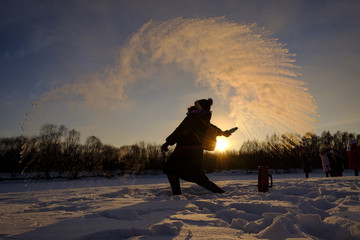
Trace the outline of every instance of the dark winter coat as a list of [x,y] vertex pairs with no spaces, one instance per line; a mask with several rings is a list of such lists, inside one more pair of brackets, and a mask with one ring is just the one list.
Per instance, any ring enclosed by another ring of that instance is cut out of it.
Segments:
[[204,174],[202,170],[203,151],[203,147],[202,145],[204,136],[207,129],[210,125],[211,113],[210,111],[201,111],[197,110],[197,111],[188,112],[188,114],[178,127],[175,129],[173,133],[166,138],[166,142],[170,145],[177,144],[174,151],[165,165],[164,169],[164,173],[171,174],[188,181],[196,182],[199,178],[203,178]]
[[349,165],[349,169],[358,170],[360,170],[360,160],[359,162],[360,156],[360,151],[358,147],[359,146],[353,145],[353,147],[352,145],[348,151],[348,157]]
[[309,173],[312,172],[311,159],[307,154],[303,154],[301,157],[302,163],[302,168],[305,173]]

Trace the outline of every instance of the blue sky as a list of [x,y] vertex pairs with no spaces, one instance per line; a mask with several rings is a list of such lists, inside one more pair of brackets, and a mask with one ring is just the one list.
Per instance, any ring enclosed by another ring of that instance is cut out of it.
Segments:
[[[239,119],[229,116],[236,106],[227,97],[223,98],[210,86],[213,80],[196,82],[200,70],[174,59],[167,64],[157,64],[167,59],[159,57],[156,66],[143,63],[147,58],[142,56],[132,70],[131,76],[127,78],[121,67],[127,54],[126,49],[135,51],[137,46],[145,48],[149,42],[130,45],[129,41],[137,34],[141,37],[140,29],[151,20],[157,35],[164,28],[172,26],[194,29],[194,25],[206,19],[215,19],[222,17],[220,28],[232,22],[238,26],[254,24],[271,34],[266,39],[276,38],[292,55],[299,74],[296,79],[305,83],[318,108],[317,122],[314,131],[319,134],[326,129],[333,133],[337,130],[360,133],[359,83],[360,37],[360,1],[315,1],[311,0],[277,1],[83,1],[31,1],[1,0],[0,5],[0,73],[1,84],[0,93],[0,136],[5,137],[36,134],[41,126],[46,123],[64,124],[81,132],[83,139],[92,135],[98,136],[103,142],[117,146],[143,141],[162,143],[184,117],[186,108],[198,99],[212,97],[214,101],[213,112],[213,122],[221,128],[226,129],[242,123]],[[252,131],[244,135],[245,128],[231,136],[232,148],[238,149],[245,138],[255,136]],[[287,100],[291,111],[297,113],[298,109],[310,105],[305,101]],[[246,118],[248,129],[262,128],[250,118]],[[171,30],[163,36],[180,36],[181,31]],[[216,33],[208,23],[206,33],[208,37]],[[46,99],[40,106],[30,109],[31,103]],[[182,57],[181,52],[171,53],[163,53],[165,57],[177,56]],[[266,129],[266,134],[271,134],[271,124]],[[25,131],[20,129],[26,118]],[[301,120],[303,113],[293,115]],[[244,109],[236,113],[246,115]],[[181,42],[181,36],[175,40]],[[257,99],[256,93],[252,98]],[[184,52],[190,54],[190,50]]]

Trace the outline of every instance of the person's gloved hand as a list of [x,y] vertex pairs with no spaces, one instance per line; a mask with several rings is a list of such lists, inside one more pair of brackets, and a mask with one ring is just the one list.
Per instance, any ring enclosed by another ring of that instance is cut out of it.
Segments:
[[229,137],[231,134],[228,130],[227,131],[223,131],[222,135],[226,137]]
[[228,137],[238,129],[238,127],[234,127],[234,128],[224,131],[223,131],[222,135],[226,137]]
[[167,142],[163,144],[161,148],[162,153],[163,152],[167,152],[168,151],[168,147],[169,145]]

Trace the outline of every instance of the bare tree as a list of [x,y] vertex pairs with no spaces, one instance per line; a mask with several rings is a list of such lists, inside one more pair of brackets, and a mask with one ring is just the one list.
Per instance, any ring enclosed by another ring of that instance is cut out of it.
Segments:
[[321,146],[319,146],[323,149],[329,149],[334,147],[334,142],[333,137],[329,131],[323,131],[321,135]]
[[62,167],[63,171],[69,171],[70,173],[70,177],[73,178],[78,178],[78,176],[79,172],[83,170],[82,165],[83,167],[82,160],[80,150],[80,132],[79,132],[74,129],[65,132],[64,142],[62,143],[63,149],[63,153],[62,155],[64,166]]
[[40,131],[39,142],[40,156],[39,163],[40,167],[45,174],[46,178],[50,178],[50,171],[58,170],[60,164],[61,152],[61,139],[64,135],[67,129],[62,125],[59,127],[53,124],[46,124],[41,127]]
[[101,157],[103,145],[98,137],[94,136],[91,136],[86,139],[85,144],[85,149],[84,147],[85,152],[83,154],[84,159],[83,159],[85,167],[86,170],[90,171],[94,170],[95,171],[102,172],[102,157]]
[[22,168],[20,162],[20,156],[21,148],[22,144],[21,137],[13,137],[11,138],[1,138],[0,141],[0,167],[1,171],[7,172],[11,172],[13,176],[14,175],[21,172]]

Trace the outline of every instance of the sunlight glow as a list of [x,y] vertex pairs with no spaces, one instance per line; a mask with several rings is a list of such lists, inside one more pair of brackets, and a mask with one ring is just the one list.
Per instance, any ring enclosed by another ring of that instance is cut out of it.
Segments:
[[219,151],[223,151],[228,147],[229,143],[227,139],[222,137],[218,137],[217,140],[217,141],[215,149]]

